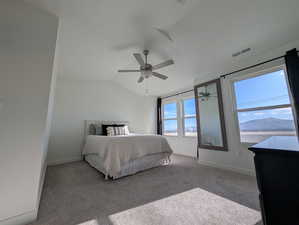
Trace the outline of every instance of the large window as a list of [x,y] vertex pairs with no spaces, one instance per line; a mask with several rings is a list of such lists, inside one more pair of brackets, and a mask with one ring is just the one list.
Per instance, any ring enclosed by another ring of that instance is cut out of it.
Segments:
[[233,85],[236,99],[236,111],[238,119],[241,143],[257,143],[271,136],[283,136],[296,135],[296,133],[293,118],[293,114],[284,69],[281,68],[276,70],[257,75],[234,81]]
[[197,129],[196,114],[195,101],[194,97],[188,97],[178,97],[171,101],[167,101],[163,103],[163,135],[172,136],[197,136]]
[[197,128],[196,115],[195,104],[195,100],[194,98],[190,98],[182,101],[183,103],[183,122],[184,126],[183,127],[185,136],[197,136]]
[[178,134],[178,129],[177,114],[178,116],[177,104],[176,102],[173,102],[169,103],[163,104],[163,135],[177,136]]

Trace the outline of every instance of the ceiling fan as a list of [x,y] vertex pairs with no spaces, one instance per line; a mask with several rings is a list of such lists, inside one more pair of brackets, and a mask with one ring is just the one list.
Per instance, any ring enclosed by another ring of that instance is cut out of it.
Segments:
[[137,82],[140,83],[146,78],[148,78],[152,76],[165,80],[168,78],[168,77],[162,74],[155,72],[154,71],[158,69],[163,68],[170,65],[174,64],[174,61],[171,59],[161,63],[154,66],[153,66],[150,64],[148,64],[147,59],[149,52],[149,50],[144,50],[143,53],[145,57],[145,60],[143,59],[141,54],[139,53],[135,53],[133,54],[135,58],[139,64],[140,65],[140,69],[134,70],[118,70],[118,72],[140,72],[141,74]]

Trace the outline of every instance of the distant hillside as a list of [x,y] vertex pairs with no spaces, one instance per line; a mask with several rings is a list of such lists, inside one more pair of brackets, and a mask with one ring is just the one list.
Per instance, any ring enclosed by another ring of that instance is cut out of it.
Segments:
[[273,118],[268,118],[264,119],[258,119],[245,122],[241,123],[240,126],[240,130],[243,131],[293,131],[295,128],[292,120],[288,120]]

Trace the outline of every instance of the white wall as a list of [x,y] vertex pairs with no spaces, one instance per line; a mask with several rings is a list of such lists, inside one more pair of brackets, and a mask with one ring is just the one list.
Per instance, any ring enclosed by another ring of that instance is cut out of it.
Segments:
[[[239,137],[236,118],[233,111],[233,95],[232,97],[230,78],[222,79],[222,87],[225,117],[228,140],[229,151],[225,152],[202,149],[199,150],[199,163],[226,169],[237,171],[248,174],[254,174],[254,170],[253,155],[247,149],[248,146],[242,145],[239,141]],[[262,61],[282,55],[284,55],[287,50],[294,48],[299,48],[299,39],[298,41],[292,42],[262,54],[249,57],[241,59],[237,62],[232,62],[231,68],[240,68],[252,65]],[[193,138],[179,137],[167,137],[175,153],[191,156],[196,156],[197,139]],[[233,75],[237,76],[275,66],[282,64],[284,60],[281,60],[271,63],[240,73]],[[224,71],[220,71],[210,75],[207,74],[201,75],[196,79],[195,84],[199,84],[216,78]]]
[[168,141],[175,154],[183,155],[193,157],[193,158],[196,157],[197,153],[196,147],[197,145],[197,137],[169,137],[171,136],[165,138],[168,140]]
[[156,111],[155,107],[156,101],[155,97],[140,96],[130,91],[111,81],[88,81],[74,80],[59,78],[57,82],[54,107],[54,114],[49,148],[48,163],[53,164],[77,160],[81,159],[81,154],[84,130],[84,120],[104,120],[129,121],[130,125],[130,131],[138,133],[155,133],[155,123]]
[[0,28],[1,32],[0,43],[0,97],[1,101],[0,118],[0,218],[0,224],[16,224],[29,222],[36,216],[39,198],[38,193],[42,184],[40,180],[42,175],[43,159],[47,150],[47,123],[46,125],[47,117],[51,116],[48,112],[50,93],[52,78],[52,70],[55,51],[58,21],[57,18],[30,5],[18,0],[2,0],[0,3]]

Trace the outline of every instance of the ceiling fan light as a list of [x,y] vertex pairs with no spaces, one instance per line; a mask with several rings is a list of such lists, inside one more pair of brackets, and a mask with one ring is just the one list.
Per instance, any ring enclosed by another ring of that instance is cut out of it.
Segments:
[[146,78],[150,77],[152,75],[152,71],[148,70],[145,70],[141,71],[141,74]]

